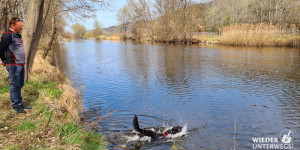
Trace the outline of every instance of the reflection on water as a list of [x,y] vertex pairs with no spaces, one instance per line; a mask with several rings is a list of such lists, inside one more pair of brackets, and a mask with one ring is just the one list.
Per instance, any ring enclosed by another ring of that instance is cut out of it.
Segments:
[[[56,54],[61,68],[71,80],[73,85],[82,90],[85,108],[89,115],[86,123],[95,119],[97,114],[110,108],[116,111],[110,118],[101,122],[99,126],[104,127],[100,131],[106,134],[112,143],[112,147],[126,143],[116,138],[132,130],[132,120],[134,114],[138,114],[141,119],[140,126],[145,127],[157,127],[165,125],[188,125],[188,136],[174,143],[185,149],[233,149],[234,121],[236,117],[236,149],[252,149],[252,137],[279,137],[280,132],[285,129],[291,129],[296,137],[293,142],[295,150],[300,147],[300,50],[291,48],[257,48],[186,45],[139,44],[130,42],[83,40],[80,41],[64,42]],[[160,143],[148,143],[142,147],[146,149],[171,149],[173,142],[164,142]],[[265,105],[269,107],[251,106],[252,104],[259,105]]]

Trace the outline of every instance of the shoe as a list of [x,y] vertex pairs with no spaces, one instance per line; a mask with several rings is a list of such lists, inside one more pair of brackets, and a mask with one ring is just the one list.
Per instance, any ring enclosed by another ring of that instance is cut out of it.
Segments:
[[28,113],[23,109],[19,107],[14,107],[16,108],[12,108],[18,113],[26,113],[24,114]]
[[32,109],[32,107],[28,106],[24,106],[22,103],[21,108],[24,109]]

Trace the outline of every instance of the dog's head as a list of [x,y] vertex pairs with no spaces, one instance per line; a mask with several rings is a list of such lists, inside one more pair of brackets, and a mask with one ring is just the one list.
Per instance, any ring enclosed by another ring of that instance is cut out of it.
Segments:
[[182,127],[178,126],[174,126],[174,128],[173,126],[171,130],[170,128],[170,133],[173,134],[174,134],[178,133],[182,131]]

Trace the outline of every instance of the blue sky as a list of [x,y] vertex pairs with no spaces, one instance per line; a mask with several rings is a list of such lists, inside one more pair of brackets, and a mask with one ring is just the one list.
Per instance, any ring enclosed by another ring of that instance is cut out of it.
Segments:
[[[96,15],[97,15],[96,19],[100,22],[103,28],[107,28],[106,27],[118,25],[117,17],[116,16],[119,10],[120,9],[124,6],[126,5],[126,0],[107,0],[111,5],[112,6],[108,8],[110,9],[102,10],[98,10]],[[86,20],[75,21],[71,21],[71,24],[65,29],[71,31],[71,26],[76,23],[79,23],[85,26],[87,30],[90,30],[94,28],[93,26],[95,19],[84,19]],[[210,0],[194,0],[195,2],[208,1]]]
[[[120,8],[121,8],[126,5],[126,0],[111,0],[108,2],[112,5],[111,6],[109,9],[105,10],[99,10],[97,11],[97,15],[96,19],[100,22],[103,28],[105,28],[111,26],[118,25],[117,17],[116,16]],[[94,28],[93,26],[95,19],[88,19],[80,21],[79,22],[79,23],[84,25],[87,29],[88,30],[90,30]],[[69,25],[72,26],[72,25],[73,24]]]

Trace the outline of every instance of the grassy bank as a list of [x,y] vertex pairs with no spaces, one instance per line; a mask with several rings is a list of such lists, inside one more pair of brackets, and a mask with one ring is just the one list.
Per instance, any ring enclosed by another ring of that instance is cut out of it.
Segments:
[[0,149],[90,149],[105,149],[105,143],[103,140],[103,136],[92,131],[88,131],[79,125],[80,118],[79,113],[82,108],[81,94],[71,87],[69,80],[60,75],[60,72],[54,67],[49,64],[53,61],[48,56],[45,60],[41,58],[41,52],[38,52],[34,63],[32,75],[30,81],[26,82],[22,90],[23,102],[27,105],[32,106],[33,110],[26,110],[28,114],[19,114],[12,110],[9,95],[9,85],[8,74],[5,68],[1,66],[0,69],[0,143]]
[[286,28],[270,24],[266,24],[263,23],[259,24],[254,24],[256,25],[248,24],[238,24],[222,28],[222,33],[219,39],[220,43],[221,44],[225,45],[244,46],[255,46],[259,47],[274,46],[278,46],[282,47],[286,46],[293,47],[300,47],[300,36],[295,25],[295,27]]

